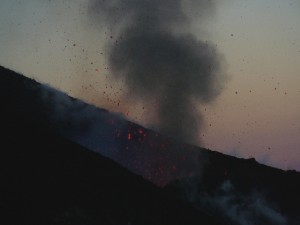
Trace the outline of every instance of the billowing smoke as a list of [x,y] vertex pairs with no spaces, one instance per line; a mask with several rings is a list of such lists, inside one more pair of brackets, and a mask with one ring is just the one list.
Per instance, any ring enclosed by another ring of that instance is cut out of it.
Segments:
[[285,225],[289,224],[289,218],[281,212],[276,203],[271,202],[265,198],[263,190],[252,190],[245,193],[238,188],[229,180],[225,180],[219,188],[206,191],[199,191],[199,186],[203,186],[198,183],[197,179],[191,179],[180,188],[183,199],[191,203],[196,207],[205,211],[210,214],[223,219],[227,224],[236,225],[259,225],[263,224],[274,225]]
[[194,103],[211,103],[221,91],[224,78],[222,71],[222,60],[215,47],[207,41],[197,40],[196,36],[190,31],[191,19],[187,12],[198,12],[199,24],[204,23],[210,13],[213,13],[214,1],[200,0],[196,1],[188,0],[91,0],[91,15],[98,16],[98,20],[111,30],[111,40],[108,44],[107,60],[114,78],[124,80],[128,90],[128,97],[148,102],[157,102],[152,107],[158,121],[157,129],[163,133],[174,138],[179,138],[192,143],[199,141],[198,130],[204,122],[199,110],[194,109]]
[[203,199],[203,203],[209,205],[213,209],[212,211],[216,212],[224,217],[229,219],[231,223],[239,225],[255,225],[259,224],[278,225],[287,225],[287,218],[278,211],[271,203],[266,200],[260,192],[252,192],[246,196],[242,194],[237,192],[234,185],[228,180],[224,182],[219,191],[212,196],[205,196]]

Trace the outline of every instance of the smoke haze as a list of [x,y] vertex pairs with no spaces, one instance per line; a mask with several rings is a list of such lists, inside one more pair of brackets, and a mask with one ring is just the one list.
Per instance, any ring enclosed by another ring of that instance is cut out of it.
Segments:
[[259,224],[280,225],[284,225],[288,224],[286,217],[269,202],[265,199],[261,192],[258,191],[250,193],[247,195],[240,193],[236,188],[231,182],[232,181],[226,180],[222,185],[218,191],[212,196],[201,196],[203,201],[201,204],[206,207],[211,207],[210,209],[216,213],[221,215],[225,218],[229,219],[230,223],[241,225],[255,225]]
[[165,1],[155,0],[129,0],[123,1],[119,0],[109,1],[91,0],[91,15],[97,16],[100,24],[110,27],[112,34],[111,39],[116,40],[107,44],[107,60],[114,79],[124,80],[127,87],[127,97],[147,102],[157,102],[152,108],[158,122],[156,129],[166,135],[193,143],[199,142],[199,129],[203,124],[203,119],[200,112],[194,106],[195,101],[202,103],[210,103],[216,98],[222,89],[224,77],[222,70],[222,60],[215,47],[210,42],[198,40],[189,30],[191,20],[185,12],[189,9],[197,9],[201,24],[205,22],[214,9],[214,3],[210,1],[191,1],[169,0]]

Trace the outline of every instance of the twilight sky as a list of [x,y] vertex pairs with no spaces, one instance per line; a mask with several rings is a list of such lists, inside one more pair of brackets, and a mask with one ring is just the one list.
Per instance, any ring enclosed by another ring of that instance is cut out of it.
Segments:
[[[208,40],[216,45],[218,51],[224,57],[226,64],[226,72],[229,76],[222,94],[211,104],[194,106],[204,114],[205,124],[198,135],[202,138],[204,147],[240,157],[254,157],[260,162],[280,168],[300,170],[300,24],[300,2],[296,0],[232,0],[224,1],[218,0],[216,5],[215,12],[203,23],[197,11],[187,7],[186,11],[192,19],[191,29],[194,35],[203,41]],[[110,71],[105,60],[106,49],[105,44],[117,42],[115,30],[98,22],[99,18],[90,17],[89,0],[43,0],[1,0],[0,5],[0,64],[64,91],[71,95],[101,107],[126,115],[129,119],[151,128],[155,126],[155,119],[151,111],[151,102],[144,103],[122,96],[125,88],[122,82],[110,79]]]

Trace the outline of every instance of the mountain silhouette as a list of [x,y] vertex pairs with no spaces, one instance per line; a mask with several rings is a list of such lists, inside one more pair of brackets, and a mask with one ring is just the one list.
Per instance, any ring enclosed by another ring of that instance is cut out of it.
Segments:
[[295,171],[285,171],[260,164],[253,159],[241,159],[176,141],[133,123],[120,116],[70,97],[57,90],[0,66],[1,131],[0,172],[0,224],[7,224],[141,224],[235,224],[239,225],[276,224],[299,225],[300,199],[300,173]]
[[[224,224],[205,213],[200,213],[187,204],[170,196],[167,192],[109,159],[86,149],[58,134],[50,126],[43,114],[42,106],[37,104],[35,92],[38,88],[31,88],[39,84],[27,78],[18,75],[1,67],[1,98],[2,106],[1,113],[1,130],[0,175],[1,179],[0,188],[0,224],[113,224],[199,224],[199,221],[211,224]],[[23,114],[25,110],[21,110],[29,107],[37,113]],[[21,101],[14,101],[19,97]]]

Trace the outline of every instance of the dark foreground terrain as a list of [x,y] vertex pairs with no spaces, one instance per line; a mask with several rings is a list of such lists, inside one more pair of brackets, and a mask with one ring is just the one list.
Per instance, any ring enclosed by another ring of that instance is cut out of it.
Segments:
[[[71,133],[77,129],[84,135],[84,131],[90,129],[86,117],[68,116],[54,119],[53,114],[58,110],[53,108],[55,103],[45,101],[43,88],[39,83],[4,68],[0,67],[0,98],[1,102],[0,121],[1,126],[0,151],[0,224],[75,224],[116,224],[123,225],[157,224],[208,225],[235,224],[246,225],[275,224],[300,225],[300,174],[295,171],[284,171],[259,164],[253,159],[240,159],[192,146],[180,144],[191,152],[199,152],[198,156],[204,159],[200,172],[190,173],[189,169],[186,177],[183,172],[167,173],[173,179],[164,187],[158,187],[147,180],[155,181],[158,185],[161,178],[152,179],[143,174],[142,165],[130,167],[131,163],[136,161],[135,148],[128,148],[139,143],[139,148],[147,149],[147,154],[154,149],[146,147],[165,138],[156,134],[151,136],[151,142],[147,141],[140,143],[140,138],[130,144],[126,138],[115,140],[115,130],[118,136],[129,135],[122,132],[134,129],[140,131],[141,127],[132,123],[124,122],[114,123],[114,129],[104,128],[100,137],[101,148],[105,149],[104,153],[111,148],[116,148],[114,156],[121,165],[70,140],[70,136],[81,137],[78,133]],[[76,104],[75,109],[81,110],[83,103],[78,104],[76,99],[70,99],[66,108]],[[99,109],[99,113],[106,113],[103,127],[107,127],[107,111]],[[127,156],[123,153],[126,149],[131,155],[130,160],[124,160]],[[74,124],[69,118],[80,120]],[[168,140],[168,147],[176,146]],[[144,128],[142,132],[155,133]],[[174,169],[182,171],[181,164]],[[122,123],[122,128],[116,130],[117,125]],[[144,176],[136,175],[130,171],[135,171]],[[97,120],[98,126],[102,122]],[[168,164],[165,157],[164,164]]]

